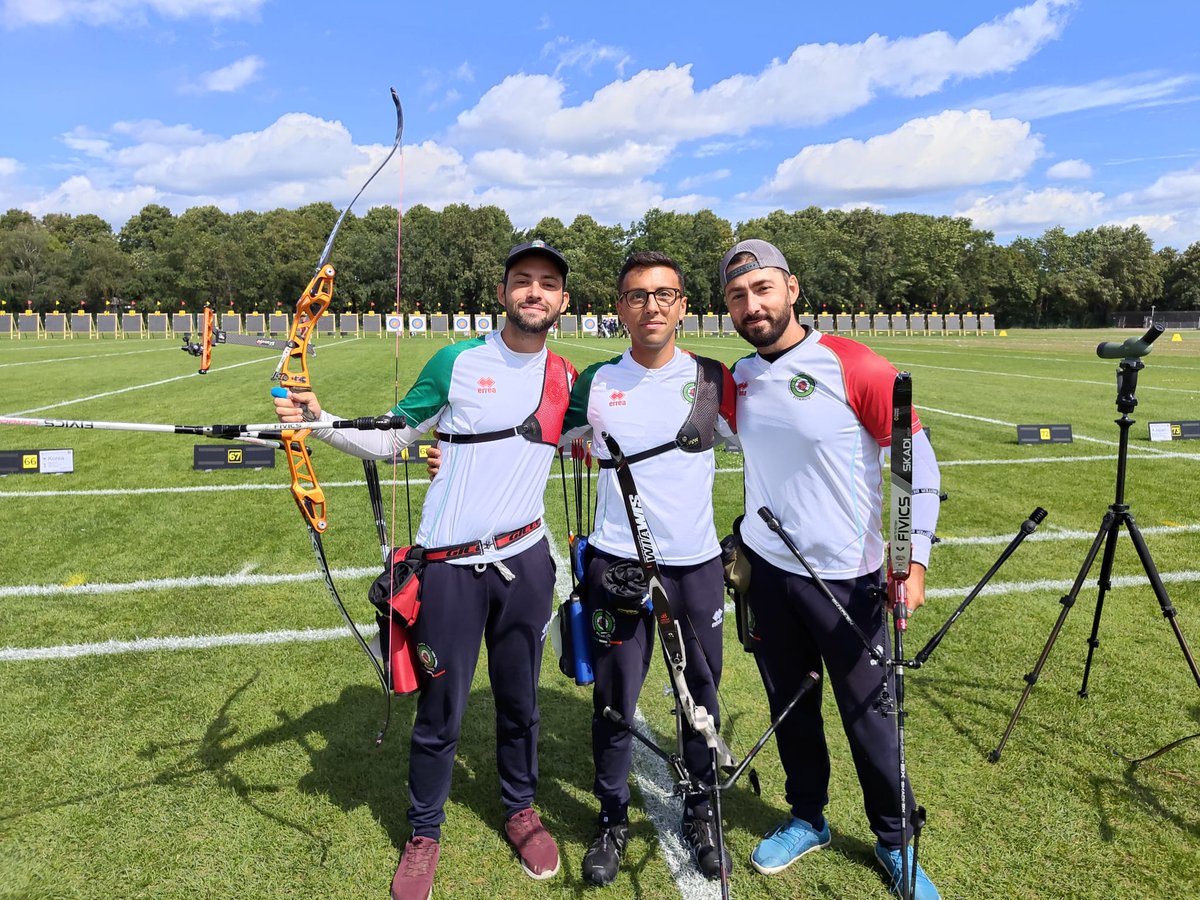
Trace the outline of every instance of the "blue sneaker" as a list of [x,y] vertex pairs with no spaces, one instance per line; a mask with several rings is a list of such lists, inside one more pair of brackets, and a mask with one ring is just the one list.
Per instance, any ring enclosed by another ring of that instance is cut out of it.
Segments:
[[[875,857],[883,869],[888,873],[890,891],[899,896],[903,870],[900,849],[888,850],[878,841],[875,846]],[[916,867],[915,891],[912,900],[940,900],[940,894],[918,863]],[[913,854],[911,846],[908,850],[909,876],[912,879]]]
[[754,868],[762,874],[775,874],[785,869],[805,854],[826,847],[830,844],[831,835],[827,819],[819,831],[809,823],[793,816],[786,822],[767,834],[752,853],[751,862]]

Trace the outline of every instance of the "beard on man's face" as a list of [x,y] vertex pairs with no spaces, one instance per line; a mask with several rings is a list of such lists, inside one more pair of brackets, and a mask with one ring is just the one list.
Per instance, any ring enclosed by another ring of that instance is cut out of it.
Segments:
[[549,331],[559,317],[559,313],[552,309],[543,313],[531,310],[524,310],[519,307],[508,313],[508,317],[520,331],[530,334],[543,334]]
[[791,311],[790,307],[777,314],[770,314],[764,311],[755,314],[753,318],[743,318],[741,322],[735,322],[735,329],[742,338],[757,348],[767,347],[773,345],[780,339],[790,323]]

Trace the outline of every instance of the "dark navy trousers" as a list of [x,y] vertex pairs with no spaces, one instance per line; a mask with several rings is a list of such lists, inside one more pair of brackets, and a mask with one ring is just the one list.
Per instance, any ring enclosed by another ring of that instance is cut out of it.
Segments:
[[[893,715],[883,715],[876,706],[884,685],[882,668],[873,664],[862,642],[826,597],[818,592],[811,579],[777,568],[744,546],[752,572],[747,598],[754,619],[753,631],[757,638],[756,653],[773,717],[779,713],[795,693],[802,679],[809,671],[827,672],[856,768],[871,829],[886,848],[895,849],[902,846],[896,723]],[[786,778],[785,791],[793,815],[812,824],[820,823],[828,798],[830,763],[821,709],[822,690],[811,690],[782,722],[775,735]],[[881,600],[875,590],[881,582],[879,572],[851,580],[825,582],[872,644],[889,652],[889,637]],[[907,810],[915,809],[910,785],[905,781]],[[888,678],[888,693],[894,698],[894,682]]]
[[[600,802],[602,814],[618,821],[624,817],[630,796],[628,780],[632,757],[632,736],[601,715],[606,705],[621,713],[628,723],[633,721],[639,695],[651,663],[656,625],[649,614],[633,615],[616,611],[601,583],[604,572],[618,558],[592,548],[586,572],[585,603],[593,640],[594,674],[592,736],[595,771],[594,793]],[[706,562],[687,566],[659,566],[672,615],[679,625],[686,656],[684,679],[696,703],[705,706],[720,726],[717,689],[721,678],[724,601],[723,572],[719,555]],[[710,784],[714,776],[710,751],[704,739],[685,724],[683,735],[683,757],[690,773]],[[696,811],[704,800],[703,795],[687,798],[687,806]]]
[[495,566],[452,565],[443,561],[427,564],[422,577],[420,612],[413,629],[422,681],[412,733],[409,767],[409,819],[414,835],[438,839],[450,788],[458,737],[482,643],[487,646],[488,670],[496,711],[496,759],[502,803],[507,816],[532,805],[538,778],[537,751],[539,724],[537,689],[546,630],[551,613],[555,573],[545,538],[502,563],[516,577],[508,582]]

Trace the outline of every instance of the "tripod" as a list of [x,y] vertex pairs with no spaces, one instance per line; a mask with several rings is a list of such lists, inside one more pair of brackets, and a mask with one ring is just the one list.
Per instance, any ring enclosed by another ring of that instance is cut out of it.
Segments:
[[1101,344],[1096,352],[1103,358],[1115,358],[1119,351],[1126,354],[1117,368],[1117,411],[1122,414],[1115,422],[1119,429],[1119,448],[1114,502],[1108,507],[1095,538],[1069,591],[1060,601],[1062,608],[1033,670],[1024,676],[1026,686],[998,745],[988,756],[990,762],[998,761],[1071,609],[1103,544],[1104,549],[1098,581],[1098,592],[1082,683],[1078,693],[1081,698],[1088,698],[1088,683],[1094,653],[1099,645],[1098,635],[1105,596],[1111,587],[1111,577],[1117,541],[1122,525],[1127,530],[1164,616],[1168,620],[1196,683],[1200,688],[1200,671],[1176,619],[1177,614],[1141,532],[1124,498],[1129,430],[1135,421],[1128,416],[1137,405],[1136,392],[1138,373],[1144,366],[1139,357],[1149,353],[1149,344],[1163,332],[1162,326],[1155,325],[1141,340],[1130,339],[1122,344]]

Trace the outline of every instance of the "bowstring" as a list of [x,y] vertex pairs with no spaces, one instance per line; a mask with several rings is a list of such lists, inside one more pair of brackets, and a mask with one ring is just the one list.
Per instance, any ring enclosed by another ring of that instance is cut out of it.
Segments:
[[[399,401],[399,361],[400,337],[403,324],[401,306],[402,239],[403,222],[404,153],[401,145],[399,163],[397,206],[395,313],[398,320],[394,341],[393,412]],[[392,467],[389,549],[384,563],[389,573],[389,598],[395,595],[395,569],[393,561],[396,544],[397,495],[398,484],[397,471],[401,453],[394,435],[391,444]],[[395,681],[394,665],[395,657],[395,648],[391,646],[390,639],[394,630],[395,609],[389,601],[387,625],[389,631],[388,662],[393,684],[390,689],[394,691]],[[411,506],[410,501],[407,505],[407,514],[409,547],[412,543]],[[406,492],[408,485],[408,454],[406,448],[404,455]]]

